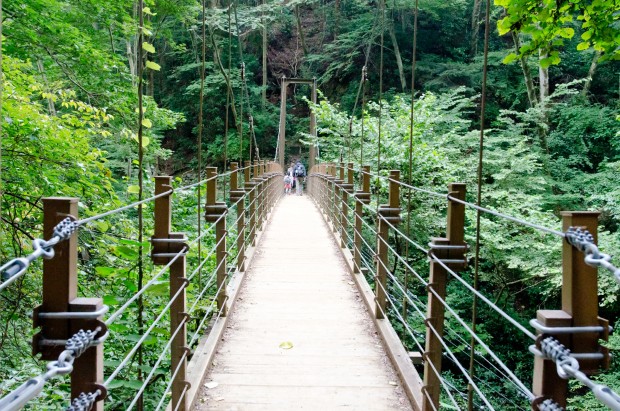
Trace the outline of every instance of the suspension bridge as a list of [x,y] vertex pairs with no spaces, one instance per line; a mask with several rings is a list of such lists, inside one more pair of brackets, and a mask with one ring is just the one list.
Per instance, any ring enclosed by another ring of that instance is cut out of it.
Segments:
[[[34,261],[43,257],[43,284],[41,305],[33,308],[34,327],[38,330],[32,341],[33,351],[49,362],[46,370],[1,395],[0,410],[18,410],[50,395],[47,386],[70,374],[69,410],[103,410],[106,403],[116,403],[115,409],[292,409],[342,409],[397,410],[468,409],[468,396],[473,409],[498,409],[498,395],[515,409],[559,410],[566,405],[568,379],[577,379],[610,409],[620,409],[618,394],[588,377],[609,365],[608,351],[598,343],[611,331],[608,322],[598,317],[596,268],[620,281],[620,271],[596,245],[597,212],[563,212],[563,230],[545,227],[466,202],[466,186],[454,182],[443,193],[417,188],[400,181],[400,171],[374,175],[368,166],[317,163],[308,174],[304,196],[285,196],[282,189],[282,167],[276,162],[256,161],[219,174],[210,166],[203,181],[175,188],[171,177],[156,177],[153,197],[80,220],[77,198],[49,198],[44,200],[44,239],[35,240],[32,254],[11,260],[2,267],[2,294],[17,286],[20,278],[32,274]],[[464,233],[466,208],[557,238],[563,250],[562,306],[540,311],[529,325],[511,317],[458,274],[469,264]],[[99,297],[79,295],[78,233],[97,222],[148,204],[154,224],[149,254],[155,266],[161,266],[132,297],[109,308]],[[478,299],[514,328],[515,337],[531,341],[520,355],[531,355],[531,375],[527,378],[507,364],[505,353],[496,352],[449,301],[448,279]],[[400,227],[405,189],[444,202],[445,228],[426,244],[419,244]],[[199,233],[176,232],[175,197],[205,186],[204,217],[209,225]],[[106,361],[106,343],[119,338],[113,325],[123,319],[133,325],[125,330],[141,332],[120,360]],[[453,341],[474,348],[471,359],[484,370],[497,374],[505,386],[505,394],[492,393],[469,368]],[[130,398],[121,398],[114,392],[135,368],[136,352],[157,347],[156,359],[142,366],[139,382],[132,385]],[[151,297],[149,291],[164,284],[169,298],[140,326],[135,322],[137,301]],[[371,180],[385,182],[389,188],[387,198],[371,191]],[[162,337],[163,326],[170,330]]]
[[[317,80],[282,77],[279,135],[274,163],[259,160],[242,50],[239,46],[242,93],[239,119],[247,105],[250,162],[228,164],[227,141],[230,109],[236,107],[230,79],[219,61],[228,89],[224,146],[224,171],[208,166],[204,180],[200,148],[198,152],[198,182],[176,187],[171,176],[155,176],[152,196],[143,198],[143,172],[139,173],[139,201],[80,219],[79,198],[43,198],[43,238],[34,240],[31,254],[14,258],[0,267],[2,294],[16,291],[27,278],[42,271],[41,302],[33,311],[32,352],[47,364],[38,375],[20,375],[0,385],[0,411],[27,409],[110,410],[285,410],[308,409],[401,410],[562,410],[568,405],[568,380],[579,381],[581,395],[590,391],[601,405],[620,411],[620,396],[591,376],[610,367],[610,353],[603,343],[612,331],[608,321],[599,317],[597,274],[610,275],[620,284],[620,271],[597,245],[598,212],[563,212],[561,228],[547,227],[480,206],[480,185],[476,204],[466,200],[467,186],[457,182],[432,190],[411,185],[418,5],[415,1],[408,178],[401,180],[400,171],[381,169],[383,66],[384,37],[380,33],[377,170],[362,163],[313,163],[320,158],[315,113],[310,111],[310,168],[303,197],[283,194],[287,87],[293,83],[311,86],[310,102],[317,103]],[[513,317],[478,289],[478,281],[462,275],[470,264],[478,264],[480,216],[554,238],[563,255],[556,263],[562,269],[562,305],[539,310],[531,321]],[[93,225],[113,226],[118,215],[138,211],[139,240],[119,239],[120,267],[99,267],[102,278],[129,274],[138,259],[139,287],[125,280],[122,296],[84,295],[86,263],[80,252],[80,232],[93,238],[100,234]],[[483,306],[513,334],[501,337],[523,344],[520,352],[500,352],[494,343],[498,336],[477,332],[477,306]],[[428,201],[428,213],[443,217],[442,227],[425,227],[435,235],[421,241],[409,222],[415,201]],[[482,79],[478,181],[481,185],[488,48],[489,4],[485,16],[485,46]],[[202,148],[206,29],[203,17],[197,146]],[[143,66],[138,67],[138,169],[143,171]],[[361,111],[365,114],[368,50],[353,111],[361,100]],[[476,219],[476,246],[467,243],[465,231],[472,213]],[[243,125],[234,115],[240,138],[239,159],[243,158]],[[145,211],[149,213],[150,241],[143,241]],[[188,224],[188,205],[198,211],[196,224]],[[455,290],[473,303],[466,309],[453,294]],[[145,253],[154,267],[142,277]],[[362,120],[360,162],[364,160],[364,124]],[[386,19],[383,1],[376,22]],[[347,146],[351,159],[352,116]],[[138,15],[143,18],[142,2],[138,2]]]

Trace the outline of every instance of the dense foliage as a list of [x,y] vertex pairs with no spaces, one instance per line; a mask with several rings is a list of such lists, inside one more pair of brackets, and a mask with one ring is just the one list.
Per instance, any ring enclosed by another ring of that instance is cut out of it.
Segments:
[[[95,215],[138,198],[138,176],[144,176],[148,192],[152,175],[172,174],[181,182],[198,179],[198,151],[203,163],[225,167],[231,160],[270,159],[276,155],[281,77],[317,78],[321,94],[316,106],[307,103],[308,86],[296,86],[288,95],[286,158],[307,158],[309,109],[317,114],[320,161],[362,161],[374,170],[400,169],[405,180],[415,186],[443,193],[449,181],[467,182],[469,199],[475,201],[485,4],[479,0],[419,0],[414,103],[411,96],[415,1],[316,0],[208,2],[204,17],[199,0],[146,0],[140,28],[137,3],[125,1],[21,0],[2,3],[2,44],[0,254],[3,261],[31,252],[31,240],[41,237],[41,198],[49,196],[79,196],[81,216]],[[483,206],[559,230],[561,210],[601,210],[599,243],[607,254],[620,252],[620,163],[618,3],[612,0],[558,2],[519,0],[499,0],[492,6],[482,189]],[[481,289],[524,325],[541,308],[558,308],[560,292],[560,246],[558,240],[495,218],[482,218]],[[148,242],[139,242],[135,209],[80,230],[80,295],[103,297],[112,308],[129,298],[139,285],[137,259],[148,252]],[[40,300],[40,265],[0,297],[0,394],[41,371],[43,363],[30,356],[31,311]],[[515,332],[492,315],[482,311],[480,330],[524,380],[531,378],[531,357],[523,354],[527,341],[511,337]],[[443,203],[418,192],[404,212],[413,239],[423,244],[443,231]],[[147,354],[145,362],[115,381],[109,409],[121,409],[138,385],[136,369],[148,370],[156,355]],[[599,277],[601,315],[615,324],[620,312],[619,285],[604,272]],[[110,339],[106,366],[115,367],[137,335],[130,332],[136,313],[114,326],[126,336]],[[522,407],[494,371],[481,366],[480,374],[502,410]],[[180,231],[195,229],[195,193],[181,193],[175,224]],[[138,75],[144,67],[143,164],[138,163]],[[153,308],[165,306],[167,289],[158,282],[139,310],[151,321]],[[468,317],[472,298],[462,289],[451,284],[449,301]],[[575,384],[574,409],[595,409],[595,401]],[[599,377],[618,390],[618,367]],[[58,385],[51,385],[46,401],[67,398]],[[149,393],[162,393],[166,363]],[[475,214],[469,213],[467,239],[473,245]],[[199,114],[202,64],[205,68],[203,112]],[[425,255],[409,257],[418,269],[427,267]],[[380,180],[373,180],[373,191],[385,194],[388,187]],[[467,343],[454,339],[459,355],[468,356]],[[199,118],[203,118],[201,142],[198,148]],[[362,84],[362,66],[367,68],[368,80]],[[150,235],[151,221],[145,221],[145,235]],[[463,391],[467,389],[455,378],[453,384]],[[156,337],[146,343],[161,348]],[[381,45],[384,71],[379,74]],[[617,338],[612,338],[611,349],[618,350]],[[144,409],[153,408],[149,395]],[[154,334],[166,336],[165,326]],[[409,166],[410,143],[414,154]],[[409,126],[413,106],[413,131]]]

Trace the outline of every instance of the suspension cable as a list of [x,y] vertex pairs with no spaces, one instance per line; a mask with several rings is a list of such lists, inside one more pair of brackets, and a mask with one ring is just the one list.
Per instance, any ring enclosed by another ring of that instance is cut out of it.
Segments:
[[153,330],[167,313],[171,306],[184,291],[187,287],[187,283],[184,283],[170,299],[167,305],[162,310],[160,314],[152,322],[149,327],[141,336],[141,337],[127,354],[123,360],[105,381],[103,385],[107,387],[128,364],[133,356],[140,348]]
[[[143,47],[144,37],[144,16],[143,9],[144,5],[143,0],[138,0],[138,7],[139,23],[138,32],[139,32],[137,45],[138,51],[138,59],[137,63],[138,73],[138,184],[139,188],[138,197],[138,202],[143,199],[144,184],[143,167],[144,156],[143,137],[143,130],[144,110],[143,103],[144,61],[145,59]],[[138,256],[137,267],[138,271],[137,288],[142,289],[144,277],[143,248],[141,245],[138,249]],[[144,304],[142,294],[140,294],[137,303],[137,311],[138,333],[142,334],[144,326],[144,321],[143,314]],[[138,222],[138,243],[143,244],[144,221],[143,216],[143,209],[140,205],[137,212]],[[143,350],[141,345],[138,350],[138,380],[142,381]],[[139,399],[138,409],[142,411],[143,405],[143,398]]]
[[[410,121],[409,140],[408,167],[408,182],[412,184],[413,151],[414,116],[415,96],[415,79],[417,59],[417,36],[418,22],[419,0],[415,0],[414,17],[413,44],[412,56],[411,93]],[[412,191],[410,187],[408,190],[407,217],[407,226],[406,224],[407,239],[411,238],[411,211]],[[405,271],[404,284],[406,292],[408,285],[408,271]],[[406,319],[407,313],[407,305],[405,301],[403,301],[403,315]],[[405,255],[409,258],[409,240],[405,244]]]
[[0,0],[0,218],[2,215],[2,203],[4,191],[4,185],[2,182],[2,143],[4,135],[3,128],[3,123],[2,108],[4,88],[3,87],[4,83],[3,70],[2,71],[3,63],[3,43],[2,39],[3,31],[3,21],[2,4],[2,0]]
[[[480,125],[479,150],[477,172],[477,190],[476,205],[480,208],[482,200],[483,149],[484,150],[486,99],[486,95],[488,68],[488,61],[490,13],[490,0],[486,0],[485,23],[482,82],[481,91]],[[478,208],[476,211],[476,234],[475,247],[473,288],[478,291],[479,285],[480,232],[481,226],[481,212]],[[474,333],[476,332],[477,320],[477,295],[474,293],[472,300],[471,326]],[[469,372],[473,380],[475,373],[474,363],[475,347],[475,341],[473,336],[470,341],[470,361]],[[468,410],[473,411],[473,392],[471,386],[468,386]]]
[[[201,58],[200,81],[199,104],[198,127],[198,168],[197,181],[201,181],[202,171],[202,146],[203,124],[204,98],[204,89],[206,66],[206,0],[202,0],[201,4],[202,14],[201,37],[202,37]],[[202,234],[202,201],[201,186],[199,183],[197,191],[197,221],[198,237],[201,238]],[[198,241],[197,247],[199,256],[201,255],[202,247],[202,242]],[[199,270],[198,281],[201,285],[201,273]]]
[[[383,86],[383,77],[384,55],[384,42],[385,20],[385,0],[381,0],[381,24],[380,31],[381,29],[380,40],[380,55],[379,78],[379,105],[378,128],[377,153],[377,174],[380,174],[381,170],[381,148],[382,126],[382,110],[383,106],[382,102]],[[377,210],[379,205],[379,201],[377,201]]]

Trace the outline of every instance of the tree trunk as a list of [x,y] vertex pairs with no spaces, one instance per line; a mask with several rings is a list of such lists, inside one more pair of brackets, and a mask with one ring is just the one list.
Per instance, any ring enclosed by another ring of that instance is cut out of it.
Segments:
[[[549,77],[548,68],[544,68],[539,64],[539,97],[541,105],[545,105],[545,101],[549,94]],[[548,57],[548,53],[540,49],[539,54],[539,60],[541,60]]]
[[583,97],[587,97],[592,81],[594,73],[598,65],[598,62],[601,55],[601,51],[596,51],[590,66],[588,73],[588,75],[584,84],[581,94]]
[[334,36],[334,40],[336,40],[338,36],[339,32],[340,16],[340,0],[335,0],[334,11],[335,15],[334,30],[333,28]]
[[267,84],[267,30],[265,22],[264,15],[265,0],[262,1],[261,18],[261,22],[263,26],[262,37],[262,98],[263,108],[266,102]]
[[478,39],[480,24],[480,17],[482,0],[474,0],[474,4],[472,12],[471,21],[471,29],[470,48],[470,52],[471,56],[477,55],[478,49]]
[[[528,99],[530,107],[534,107],[538,104],[538,100],[536,95],[536,91],[534,86],[533,79],[526,57],[520,57],[520,63],[524,77],[524,80],[528,96]],[[513,41],[515,48],[515,53],[519,54],[519,50],[521,46],[518,33],[512,31],[511,33]]]
[[[37,65],[38,69],[42,76],[43,84],[44,84],[46,88],[46,92],[51,92],[48,88],[48,83],[47,79],[42,62],[39,58],[37,61]],[[50,96],[50,98],[47,98],[48,108],[48,110],[50,115],[55,117],[56,115],[55,105],[53,100]]]
[[391,18],[388,29],[390,37],[393,44],[394,52],[399,73],[402,91],[404,92],[406,89],[406,82],[403,65],[401,56],[395,33],[394,26],[394,22]]
[[308,50],[306,46],[304,33],[303,31],[299,10],[299,6],[295,6],[295,13],[297,22],[297,26],[300,39],[302,47],[304,53],[304,57],[307,57],[308,53]]
[[[136,67],[136,62],[135,60],[136,58],[134,54],[131,41],[127,40],[126,43],[126,49],[127,55],[130,71],[132,78],[135,78],[137,76]],[[132,80],[133,83],[136,80]]]

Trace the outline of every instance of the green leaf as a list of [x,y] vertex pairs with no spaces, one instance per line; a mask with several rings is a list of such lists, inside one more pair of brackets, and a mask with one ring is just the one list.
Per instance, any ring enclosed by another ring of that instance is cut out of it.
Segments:
[[590,49],[590,43],[587,41],[583,42],[582,42],[577,45],[576,49],[580,51],[587,50],[589,47]]
[[95,224],[98,230],[104,233],[109,229],[110,225],[105,221],[97,220],[99,221],[95,221]]
[[550,57],[545,57],[547,58],[540,59],[539,63],[542,68],[545,69],[549,67],[552,63],[552,58]]
[[131,185],[127,187],[127,192],[133,194],[138,194],[139,192],[139,186],[137,185]]
[[146,67],[156,71],[160,71],[161,67],[160,65],[152,61],[146,61]]
[[144,118],[142,121],[142,125],[147,128],[151,128],[152,127],[152,123],[150,119]]
[[116,247],[116,252],[121,256],[129,259],[133,259],[137,257],[138,255],[137,251],[129,247],[121,245],[121,246]]
[[145,291],[153,295],[162,296],[168,295],[169,293],[169,286],[168,282],[157,282],[159,283],[155,283],[148,287],[149,288]]
[[558,35],[564,38],[570,39],[571,38],[574,36],[574,29],[569,27],[564,27],[566,28],[563,28],[558,31]]
[[111,296],[109,295],[103,297],[103,303],[106,305],[117,305],[120,303],[115,296]]
[[[142,337],[142,335],[136,334],[127,334],[125,335],[120,335],[119,337],[125,340],[131,341],[137,343]],[[143,343],[143,345],[152,345],[156,343],[157,343],[157,338],[151,335],[150,335],[148,336],[147,336]]]
[[289,341],[284,341],[286,342],[282,342],[279,346],[279,348],[288,350],[289,349],[293,348],[293,343]]
[[143,9],[143,13],[146,15],[155,16],[156,14],[157,13],[153,13],[149,7],[144,7]]
[[153,45],[147,42],[143,42],[142,44],[142,48],[146,51],[150,53],[155,53],[155,49]]
[[518,56],[514,53],[510,53],[503,59],[503,63],[505,64],[509,64],[513,62],[518,59]]
[[151,244],[150,243],[149,241],[144,241],[141,243],[135,240],[128,239],[122,238],[123,239],[119,239],[119,243],[122,244],[130,246],[133,246],[140,247],[138,246],[147,247]]
[[95,272],[99,275],[103,277],[108,277],[113,275],[116,271],[116,269],[112,267],[104,267],[100,266],[95,268]]
[[145,27],[140,28],[142,29],[142,33],[147,36],[152,36],[153,33],[148,29]]

